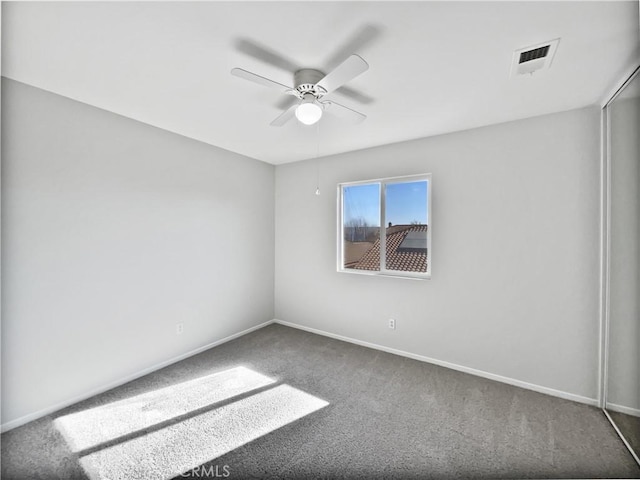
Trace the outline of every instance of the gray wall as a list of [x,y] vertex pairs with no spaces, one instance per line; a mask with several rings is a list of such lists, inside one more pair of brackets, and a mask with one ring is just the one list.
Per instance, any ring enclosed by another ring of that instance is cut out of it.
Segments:
[[[2,357],[2,424],[36,413],[170,359],[273,318],[274,230],[274,167],[121,117],[5,78],[2,85],[2,235],[3,292]],[[184,321],[185,332],[177,337],[174,325]]]
[[[599,144],[599,108],[593,107],[355,152],[322,159],[279,166],[276,170],[276,318],[281,320],[512,379],[568,394],[568,398],[595,400],[597,393],[598,360]],[[418,173],[433,173],[432,206],[432,280],[415,280],[361,276],[336,272],[336,183]],[[314,196],[317,167],[320,175],[322,196]],[[397,330],[387,329],[387,318],[397,318]]]
[[[640,192],[640,97],[615,100],[610,108],[611,133],[610,138],[611,165],[610,270],[609,371],[607,400],[610,408],[640,416]],[[637,91],[640,77],[636,77],[634,81]]]

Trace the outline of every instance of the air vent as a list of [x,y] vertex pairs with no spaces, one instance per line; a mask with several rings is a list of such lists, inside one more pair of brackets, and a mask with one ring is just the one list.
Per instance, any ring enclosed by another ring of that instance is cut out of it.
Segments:
[[527,51],[520,53],[519,65],[520,64],[540,58],[546,57],[549,51],[550,47],[549,45],[545,45],[545,46],[531,50]]
[[560,38],[554,40],[525,48],[519,49],[514,52],[511,71],[511,77],[528,74],[530,75],[537,71],[549,68],[554,57]]

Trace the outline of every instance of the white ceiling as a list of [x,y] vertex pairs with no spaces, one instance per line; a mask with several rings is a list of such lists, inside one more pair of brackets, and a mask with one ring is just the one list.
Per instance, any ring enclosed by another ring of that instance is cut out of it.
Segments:
[[[275,164],[310,158],[327,155],[597,104],[639,60],[638,0],[593,2],[204,2],[6,3],[2,5],[2,72],[4,76],[244,155]],[[347,85],[372,101],[365,104],[336,92],[332,98],[369,116],[356,126],[325,114],[318,129],[292,121],[280,128],[268,126],[288,98],[276,91],[230,75],[230,69],[238,66],[285,84],[292,84],[292,73],[269,62],[328,71],[351,53],[359,53],[371,68]],[[552,68],[527,77],[509,78],[513,50],[561,37]],[[264,52],[276,53],[269,61]]]

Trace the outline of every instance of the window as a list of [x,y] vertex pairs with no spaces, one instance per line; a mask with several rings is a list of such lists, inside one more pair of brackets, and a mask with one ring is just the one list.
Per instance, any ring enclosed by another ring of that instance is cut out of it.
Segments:
[[339,216],[338,261],[338,271],[354,273],[421,278],[429,278],[431,271],[431,217],[430,212],[431,174],[391,178],[339,184],[338,189]]

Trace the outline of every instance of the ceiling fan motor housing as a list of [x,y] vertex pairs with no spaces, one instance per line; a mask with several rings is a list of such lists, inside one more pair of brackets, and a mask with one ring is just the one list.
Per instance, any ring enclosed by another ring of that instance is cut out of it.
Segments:
[[324,89],[316,84],[325,77],[325,74],[315,69],[300,69],[294,75],[295,95],[302,99],[307,94],[312,94],[318,99],[328,92]]

